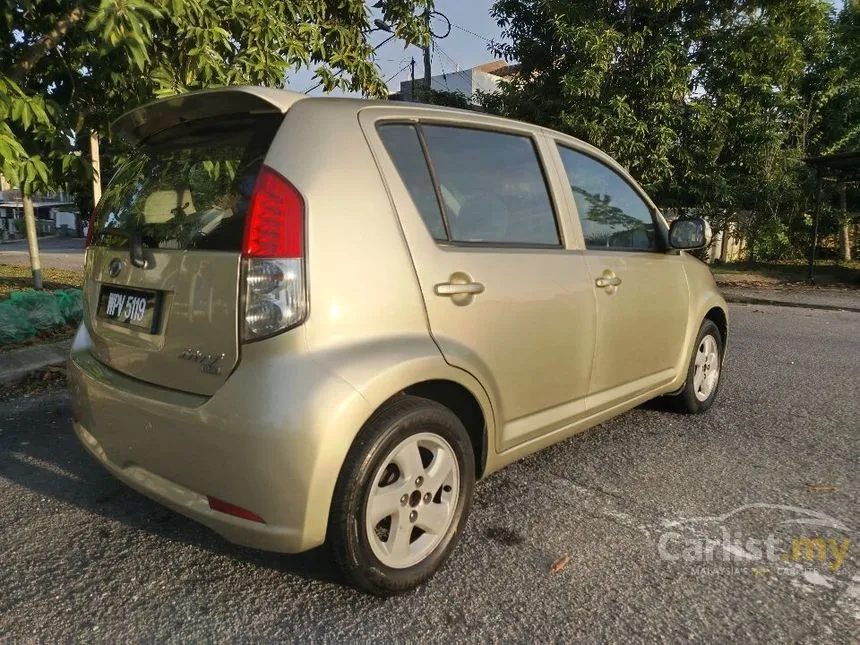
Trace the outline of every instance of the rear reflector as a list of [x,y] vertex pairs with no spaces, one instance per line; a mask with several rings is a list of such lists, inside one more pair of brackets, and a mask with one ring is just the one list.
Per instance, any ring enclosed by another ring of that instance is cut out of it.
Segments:
[[299,258],[303,257],[304,237],[304,206],[303,199],[294,186],[278,173],[264,165],[260,171],[251,197],[244,235],[243,248],[243,256],[247,258]]
[[237,506],[216,498],[208,497],[208,501],[210,509],[247,520],[261,523],[265,523],[261,517],[250,511],[241,507]]

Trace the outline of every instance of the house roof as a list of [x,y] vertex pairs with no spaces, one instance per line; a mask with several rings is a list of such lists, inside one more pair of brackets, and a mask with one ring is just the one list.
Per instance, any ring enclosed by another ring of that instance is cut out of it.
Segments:
[[837,175],[841,178],[849,181],[860,180],[860,150],[859,150],[828,155],[808,157],[804,159],[804,162],[816,168],[820,172],[829,170],[832,174]]
[[501,77],[507,77],[512,75],[519,70],[519,65],[515,64],[511,65],[502,59],[498,59],[478,66],[474,68],[489,74]]
[[[41,201],[34,199],[33,204],[34,208],[41,208],[69,205],[73,205],[76,203],[70,200],[64,201],[57,201],[53,200],[45,201]],[[4,207],[9,208],[22,208],[24,203],[19,199],[17,200],[8,200],[0,201],[0,208]]]

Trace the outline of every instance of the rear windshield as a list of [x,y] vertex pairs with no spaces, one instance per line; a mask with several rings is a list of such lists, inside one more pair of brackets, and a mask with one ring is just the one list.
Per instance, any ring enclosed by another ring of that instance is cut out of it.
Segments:
[[93,240],[97,246],[126,247],[131,233],[139,233],[144,245],[149,248],[236,251],[241,249],[245,217],[258,172],[271,142],[283,118],[282,114],[272,115],[236,115],[190,122],[159,133],[142,144],[123,153],[118,169],[98,204]]

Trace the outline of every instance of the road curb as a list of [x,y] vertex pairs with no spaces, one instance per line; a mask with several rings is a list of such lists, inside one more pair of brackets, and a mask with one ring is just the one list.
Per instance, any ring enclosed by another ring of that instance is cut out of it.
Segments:
[[50,366],[56,366],[65,364],[73,339],[70,338],[62,341],[0,352],[0,383],[6,383],[20,379],[32,373]]
[[726,302],[740,304],[746,304],[765,305],[796,308],[804,308],[831,311],[838,311],[860,313],[860,308],[840,306],[835,305],[819,304],[768,299],[748,296],[732,295],[723,294]]

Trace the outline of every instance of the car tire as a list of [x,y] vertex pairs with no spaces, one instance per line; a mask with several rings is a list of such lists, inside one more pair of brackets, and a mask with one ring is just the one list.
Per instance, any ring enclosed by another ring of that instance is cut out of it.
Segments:
[[329,520],[329,542],[339,568],[349,583],[374,595],[389,596],[410,590],[426,581],[438,570],[452,550],[470,511],[475,481],[475,462],[471,441],[461,421],[451,410],[436,402],[403,394],[374,413],[361,430],[348,453],[338,478]]
[[690,414],[698,414],[707,411],[712,405],[717,395],[721,381],[724,345],[721,333],[713,321],[706,319],[701,325],[689,364],[684,386],[680,392],[668,398],[671,407],[678,412]]

